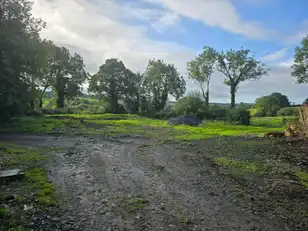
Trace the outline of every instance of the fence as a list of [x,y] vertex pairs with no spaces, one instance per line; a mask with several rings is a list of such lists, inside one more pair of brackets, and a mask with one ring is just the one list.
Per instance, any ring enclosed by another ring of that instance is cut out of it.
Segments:
[[291,116],[287,117],[260,117],[252,118],[251,120],[251,124],[254,125],[263,126],[280,127],[285,125],[289,122],[291,122],[297,119],[298,118],[294,116]]

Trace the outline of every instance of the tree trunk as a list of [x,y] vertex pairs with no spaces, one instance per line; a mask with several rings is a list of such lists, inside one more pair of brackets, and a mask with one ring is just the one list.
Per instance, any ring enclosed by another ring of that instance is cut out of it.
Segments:
[[64,106],[64,96],[65,98],[64,88],[59,88],[61,89],[57,89],[56,94],[57,94],[57,98],[56,102],[57,108],[62,108],[63,110]]
[[31,100],[30,103],[31,109],[34,110],[35,109],[35,105],[34,100]]
[[206,106],[209,106],[209,82],[207,82],[207,86],[206,95],[205,102]]
[[43,100],[42,100],[46,90],[48,87],[45,86],[42,93],[40,97],[39,108],[42,108],[43,102]]
[[230,90],[231,96],[231,108],[234,108],[235,106],[235,99],[236,89],[236,85],[231,85],[231,92]]

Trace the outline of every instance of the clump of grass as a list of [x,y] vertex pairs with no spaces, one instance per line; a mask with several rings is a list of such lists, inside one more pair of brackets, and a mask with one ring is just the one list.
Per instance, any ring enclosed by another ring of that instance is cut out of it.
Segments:
[[19,227],[11,228],[7,231],[25,231],[25,228],[21,226],[17,226]]
[[0,147],[2,150],[0,152],[4,157],[5,155],[5,159],[3,162],[2,167],[7,167],[16,166],[20,167],[29,165],[39,161],[45,160],[47,155],[43,155],[40,150],[33,148],[23,147],[23,146],[7,143],[0,143]]
[[135,213],[144,208],[148,206],[149,205],[149,201],[141,198],[136,198],[122,197],[120,200],[120,206],[123,207],[124,210],[129,213]]
[[242,171],[242,173],[248,173],[255,174],[258,170],[259,172],[259,166],[253,163],[247,163],[239,161],[237,161],[230,159],[222,157],[218,157],[220,158],[216,158],[215,163],[219,166],[225,167],[233,169]]
[[36,192],[36,198],[39,203],[43,205],[51,206],[56,205],[57,200],[55,188],[53,183],[50,183],[50,182],[46,173],[46,171],[40,168],[35,168],[25,172],[25,176],[27,180],[31,183]]
[[7,126],[0,129],[0,132],[26,132],[35,133],[50,132],[54,129],[60,127],[65,126],[64,122],[65,121],[54,118],[50,118],[42,116],[43,117],[21,117],[16,119],[7,125]]
[[8,216],[9,212],[8,208],[0,207],[0,218],[2,218]]
[[302,185],[306,188],[308,188],[308,173],[303,171],[296,171],[295,174],[298,178],[299,177],[300,180]]

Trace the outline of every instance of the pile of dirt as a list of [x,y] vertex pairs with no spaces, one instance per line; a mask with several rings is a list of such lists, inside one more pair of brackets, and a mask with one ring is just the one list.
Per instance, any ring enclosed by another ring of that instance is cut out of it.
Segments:
[[182,125],[199,126],[201,123],[202,125],[202,121],[199,117],[195,116],[187,115],[183,115],[178,117],[169,119],[168,124],[171,125]]

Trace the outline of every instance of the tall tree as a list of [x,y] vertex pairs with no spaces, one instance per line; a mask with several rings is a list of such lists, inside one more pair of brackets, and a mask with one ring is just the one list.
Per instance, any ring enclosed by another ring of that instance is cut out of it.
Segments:
[[218,56],[217,68],[219,72],[220,72],[226,76],[224,83],[230,87],[231,101],[231,108],[235,108],[235,95],[238,89],[239,83],[244,81],[251,80],[256,80],[267,74],[267,70],[263,64],[255,59],[254,56],[250,56],[250,50],[242,49],[238,50],[237,51],[231,49],[227,51],[219,53]]
[[176,68],[171,64],[167,64],[161,60],[150,60],[148,64],[147,68],[144,74],[144,79],[147,90],[151,94],[153,108],[158,111],[164,108],[168,99],[169,94],[177,99],[178,99],[184,94],[186,89],[186,85],[185,81],[182,76],[181,77]]
[[40,68],[38,72],[38,83],[42,89],[42,92],[40,98],[40,107],[42,104],[42,97],[46,90],[50,87],[54,90],[56,94],[57,100],[56,99],[57,108],[64,108],[65,98],[66,97],[69,99],[77,95],[78,92],[80,92],[82,84],[84,83],[88,76],[84,69],[84,65],[82,57],[78,54],[71,55],[68,49],[64,47],[59,47],[52,43],[54,42],[44,40],[38,57],[41,57]]
[[210,47],[205,46],[202,53],[200,54],[194,59],[187,63],[188,75],[190,79],[192,79],[198,84],[205,102],[208,107],[209,101],[209,87],[212,74],[214,71],[215,65],[217,58],[217,53],[215,49]]
[[300,84],[304,83],[308,83],[308,36],[306,36],[301,42],[301,47],[296,47],[295,52],[295,58],[293,66],[292,64],[292,68],[293,70],[292,75],[297,78],[297,82]]
[[277,113],[279,109],[290,106],[290,104],[289,100],[287,96],[280,93],[275,92],[270,95],[264,96],[257,99],[256,98],[256,103],[254,106],[255,109],[257,109],[257,112],[259,116],[275,116]]
[[89,90],[100,96],[104,98],[109,102],[111,109],[113,113],[117,113],[121,112],[120,101],[124,101],[134,90],[132,84],[134,82],[131,78],[136,76],[128,69],[127,69],[122,61],[118,59],[113,58],[111,59],[107,59],[103,65],[99,69],[97,73],[92,76],[90,81]]
[[1,2],[0,17],[0,89],[0,121],[3,122],[5,118],[7,118],[17,113],[22,112],[27,109],[27,105],[29,105],[30,93],[33,88],[30,81],[33,74],[34,53],[33,49],[39,40],[39,32],[46,24],[40,19],[33,18],[31,11],[32,7],[32,2],[27,0],[6,0]]

